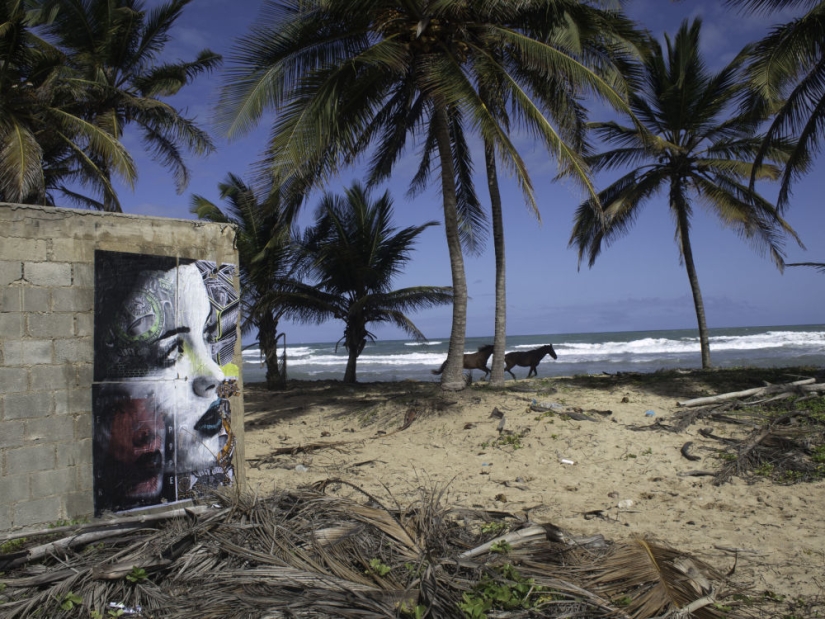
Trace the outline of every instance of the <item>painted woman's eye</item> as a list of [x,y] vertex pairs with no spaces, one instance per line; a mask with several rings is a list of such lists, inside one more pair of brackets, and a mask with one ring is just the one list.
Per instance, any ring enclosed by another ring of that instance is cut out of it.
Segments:
[[181,338],[177,338],[164,348],[162,348],[159,357],[160,365],[165,368],[174,366],[177,362],[183,352],[183,341]]

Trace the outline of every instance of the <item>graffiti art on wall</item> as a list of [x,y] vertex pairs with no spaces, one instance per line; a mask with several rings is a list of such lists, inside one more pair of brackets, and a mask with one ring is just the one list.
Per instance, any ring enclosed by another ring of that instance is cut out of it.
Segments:
[[232,463],[234,444],[228,398],[237,391],[232,364],[240,302],[233,284],[234,265],[127,253],[95,251],[95,342],[93,410],[95,514],[108,510],[116,511],[168,502],[198,495],[210,487],[231,484],[234,478]]

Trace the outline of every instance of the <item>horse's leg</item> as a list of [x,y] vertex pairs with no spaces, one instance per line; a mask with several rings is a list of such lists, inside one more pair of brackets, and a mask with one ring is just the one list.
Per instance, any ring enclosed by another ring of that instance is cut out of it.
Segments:
[[517,381],[516,377],[511,370],[512,365],[508,365],[505,367],[505,371],[509,373],[515,381],[516,379]]
[[528,374],[527,378],[529,378],[532,376],[537,376],[537,369],[536,365],[531,365]]

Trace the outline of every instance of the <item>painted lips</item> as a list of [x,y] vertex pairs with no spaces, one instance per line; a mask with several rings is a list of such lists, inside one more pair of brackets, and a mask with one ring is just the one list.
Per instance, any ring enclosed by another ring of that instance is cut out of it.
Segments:
[[196,423],[194,427],[195,431],[207,436],[211,437],[217,434],[222,428],[222,418],[220,410],[220,399],[213,402],[207,411]]

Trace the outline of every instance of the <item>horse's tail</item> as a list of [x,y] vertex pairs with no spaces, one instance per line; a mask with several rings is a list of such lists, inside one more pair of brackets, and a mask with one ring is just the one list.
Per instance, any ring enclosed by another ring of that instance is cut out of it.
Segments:
[[443,370],[444,369],[440,368],[437,370],[431,370],[431,373],[434,375],[438,375],[442,374]]

